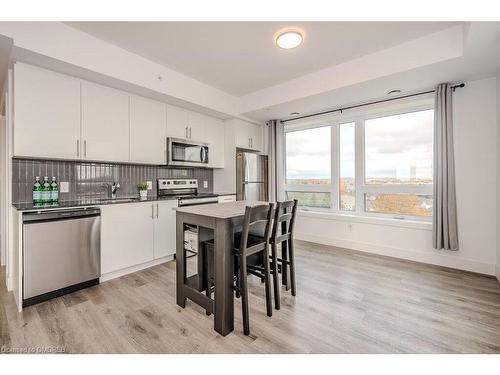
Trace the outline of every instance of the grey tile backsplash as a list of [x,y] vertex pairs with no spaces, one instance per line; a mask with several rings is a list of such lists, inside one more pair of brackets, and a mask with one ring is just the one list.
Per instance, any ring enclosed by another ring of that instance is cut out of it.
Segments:
[[[74,200],[82,198],[107,198],[107,192],[103,185],[115,181],[119,183],[121,187],[118,192],[118,196],[125,197],[138,196],[137,184],[142,181],[153,181],[153,190],[148,191],[148,195],[155,196],[157,192],[156,183],[157,178],[194,178],[199,180],[199,192],[213,192],[213,170],[209,168],[174,168],[163,166],[155,166],[128,164],[100,163],[73,161],[48,160],[13,159],[12,163],[13,173],[12,180],[13,184],[12,195],[13,203],[28,203],[32,201],[32,190],[36,175],[42,179],[46,176],[50,177],[55,176],[58,182],[69,182],[69,193],[60,193],[60,200]],[[203,181],[208,181],[208,188],[203,188]]]

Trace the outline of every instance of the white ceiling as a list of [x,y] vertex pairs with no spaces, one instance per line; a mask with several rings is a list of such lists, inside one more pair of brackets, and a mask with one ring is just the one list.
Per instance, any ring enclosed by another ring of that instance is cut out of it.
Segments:
[[325,89],[321,94],[308,96],[297,100],[287,101],[277,105],[270,105],[251,112],[244,113],[244,115],[255,120],[263,122],[272,119],[284,119],[296,117],[289,115],[293,112],[298,112],[302,115],[387,98],[387,92],[393,89],[401,89],[403,95],[434,88],[439,82],[467,82],[496,76],[500,70],[500,22],[475,22],[466,25],[463,46],[463,53],[458,57],[448,59],[438,63],[424,64],[420,67],[391,74],[386,76],[331,90]]
[[[68,25],[154,61],[233,95],[240,96],[278,84],[341,63],[450,27],[458,23],[442,22],[313,22],[283,23],[273,22],[74,22]],[[294,50],[283,50],[276,47],[274,43],[275,33],[290,26],[303,30],[305,37],[303,45]]]

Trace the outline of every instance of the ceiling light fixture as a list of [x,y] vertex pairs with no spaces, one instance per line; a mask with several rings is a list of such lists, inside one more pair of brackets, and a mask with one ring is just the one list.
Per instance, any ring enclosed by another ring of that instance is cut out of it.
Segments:
[[276,44],[281,48],[286,49],[290,49],[298,47],[302,42],[303,41],[303,37],[301,33],[297,31],[286,31],[279,34],[276,39]]

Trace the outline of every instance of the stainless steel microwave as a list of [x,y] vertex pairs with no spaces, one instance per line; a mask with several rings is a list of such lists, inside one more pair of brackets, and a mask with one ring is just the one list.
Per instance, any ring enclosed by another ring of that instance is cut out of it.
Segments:
[[172,138],[168,137],[167,140],[167,165],[176,166],[204,167],[208,167],[209,159],[209,146],[207,143],[188,141],[184,139]]

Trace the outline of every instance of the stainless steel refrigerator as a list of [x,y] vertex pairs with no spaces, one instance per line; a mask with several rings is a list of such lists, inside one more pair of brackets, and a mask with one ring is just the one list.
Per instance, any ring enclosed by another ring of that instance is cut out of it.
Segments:
[[237,152],[236,157],[236,163],[237,167],[236,174],[237,179],[236,184],[237,200],[268,201],[268,161],[267,156],[246,152]]

